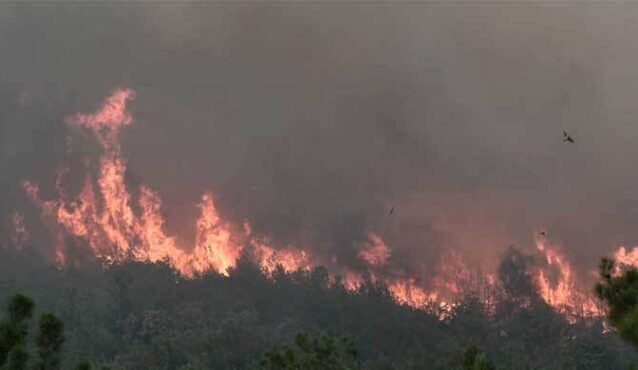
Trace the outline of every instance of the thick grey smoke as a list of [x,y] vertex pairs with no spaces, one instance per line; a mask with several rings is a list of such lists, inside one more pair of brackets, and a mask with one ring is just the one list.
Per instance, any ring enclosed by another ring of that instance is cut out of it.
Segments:
[[[2,217],[25,204],[19,185],[24,178],[37,180],[50,190],[56,164],[63,162],[69,147],[86,152],[94,149],[78,136],[69,141],[62,117],[77,110],[92,110],[115,87],[131,87],[139,93],[131,108],[137,122],[122,133],[132,179],[150,184],[163,197],[170,230],[188,240],[196,202],[204,190],[215,190],[223,214],[235,220],[249,219],[255,228],[281,242],[310,241],[322,253],[353,262],[352,244],[369,228],[378,230],[393,250],[395,266],[423,270],[441,248],[459,248],[472,260],[487,264],[509,244],[531,245],[535,229],[546,228],[553,239],[561,243],[572,260],[587,269],[617,244],[638,244],[638,167],[638,105],[634,103],[638,90],[638,9],[636,4],[361,4],[160,3],[134,4],[5,4],[0,5],[0,181]],[[562,144],[562,130],[568,130],[576,140],[575,145]],[[395,205],[394,216],[386,214]]]

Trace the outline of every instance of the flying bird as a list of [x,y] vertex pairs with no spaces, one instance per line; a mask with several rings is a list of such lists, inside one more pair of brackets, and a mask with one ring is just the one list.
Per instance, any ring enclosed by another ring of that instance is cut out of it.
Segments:
[[540,235],[544,237],[548,236],[547,235],[546,231],[543,231],[539,232],[539,236]]
[[392,206],[388,214],[391,215],[392,215],[394,210],[394,206]]
[[564,140],[562,141],[565,142],[574,143],[574,140],[570,137],[572,136],[568,135],[566,131],[563,131]]

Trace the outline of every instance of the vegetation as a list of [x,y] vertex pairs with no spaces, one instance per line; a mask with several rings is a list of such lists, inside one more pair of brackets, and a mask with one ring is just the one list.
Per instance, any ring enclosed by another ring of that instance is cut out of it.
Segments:
[[39,318],[39,329],[35,342],[38,355],[34,365],[29,367],[29,361],[32,357],[27,350],[28,345],[29,323],[34,311],[34,302],[29,298],[21,294],[16,294],[8,301],[6,317],[0,324],[0,365],[3,369],[12,370],[25,370],[31,368],[35,370],[55,370],[59,368],[59,352],[64,339],[62,333],[63,325],[59,318],[50,313],[42,313]]
[[472,347],[467,348],[464,354],[463,363],[463,370],[496,370],[495,366],[488,357],[484,354],[479,352],[475,346],[470,346]]
[[295,336],[296,351],[285,345],[280,347],[269,350],[264,354],[260,364],[261,369],[266,370],[351,370],[360,369],[360,364],[353,340],[349,338],[343,338],[336,340],[330,336],[324,334],[318,337],[313,337],[310,335],[302,332]]
[[607,316],[610,323],[613,327],[623,339],[638,349],[638,271],[635,267],[627,268],[619,274],[614,273],[616,268],[614,260],[606,258],[602,258],[599,265],[600,281],[596,286],[596,292],[598,296],[607,305]]
[[[365,369],[464,369],[464,350],[474,344],[479,349],[471,366],[475,369],[490,369],[491,363],[502,369],[625,369],[628,362],[638,362],[634,349],[626,345],[613,333],[605,333],[599,321],[584,321],[570,324],[535,295],[526,281],[523,258],[505,259],[499,273],[502,281],[510,282],[507,289],[511,298],[486,311],[475,298],[469,297],[457,307],[451,317],[439,321],[435,308],[430,312],[396,304],[385,287],[369,283],[352,293],[330,280],[324,268],[286,273],[280,269],[268,278],[246,257],[228,276],[211,273],[195,279],[185,279],[164,263],[158,264],[131,262],[105,268],[80,253],[68,254],[68,267],[61,269],[49,265],[29,250],[9,252],[0,248],[0,302],[10,300],[13,292],[19,291],[36,300],[38,309],[57,313],[64,324],[64,342],[59,341],[59,322],[48,318],[31,324],[44,335],[52,335],[46,341],[28,333],[25,343],[21,322],[30,323],[28,304],[17,304],[1,325],[7,337],[0,342],[6,368],[20,369],[25,362],[68,369],[101,369],[104,365],[116,369],[258,369],[282,360],[293,368],[316,362]],[[521,295],[525,296],[525,305],[511,303]],[[286,362],[290,356],[284,346],[294,354],[294,361]],[[342,337],[352,338],[355,344],[341,341]],[[300,332],[309,334],[295,337]]]

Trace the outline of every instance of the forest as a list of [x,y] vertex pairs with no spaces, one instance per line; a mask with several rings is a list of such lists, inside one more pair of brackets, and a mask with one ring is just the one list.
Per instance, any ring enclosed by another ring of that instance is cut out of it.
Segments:
[[638,73],[638,1],[0,1],[0,370],[537,370],[638,369],[638,124]]
[[[287,356],[295,353],[303,361],[304,346],[310,348],[343,347],[344,354],[352,354],[354,366],[333,367],[347,369],[624,369],[638,362],[637,354],[600,320],[584,319],[570,323],[540,299],[524,270],[523,260],[514,249],[500,261],[499,275],[511,298],[500,302],[490,314],[476,297],[466,297],[447,318],[441,319],[436,306],[420,310],[398,304],[384,286],[368,282],[355,291],[348,291],[322,267],[288,273],[280,269],[269,276],[264,275],[247,254],[227,276],[212,272],[195,278],[184,278],[166,263],[128,262],[107,265],[76,250],[65,268],[56,267],[29,248],[19,251],[4,248],[0,254],[0,300],[5,303],[18,291],[34,299],[36,313],[51,312],[64,322],[59,368],[160,369],[274,369]],[[490,360],[486,367],[467,366],[467,356]],[[298,366],[289,368],[322,368]]]

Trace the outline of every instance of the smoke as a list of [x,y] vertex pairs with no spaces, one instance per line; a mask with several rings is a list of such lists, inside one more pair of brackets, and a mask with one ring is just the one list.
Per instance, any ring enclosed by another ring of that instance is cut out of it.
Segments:
[[[442,249],[460,250],[470,263],[494,269],[497,258],[510,243],[533,248],[535,231],[547,229],[550,239],[560,244],[581,273],[616,246],[638,244],[638,234],[632,222],[638,217],[638,176],[632,161],[638,153],[635,98],[638,86],[634,71],[638,61],[635,33],[638,27],[636,4],[266,4],[192,3],[132,4],[0,3],[0,213],[3,225],[10,225],[15,211],[29,210],[20,183],[27,178],[39,183],[46,199],[59,164],[81,155],[99,156],[99,145],[63,124],[69,114],[96,110],[105,96],[118,87],[130,87],[138,93],[130,108],[135,123],[121,130],[122,150],[128,161],[127,181],[148,183],[162,196],[168,231],[184,245],[193,244],[193,224],[201,194],[214,190],[221,213],[238,224],[247,218],[256,233],[271,237],[275,245],[311,245],[315,253],[351,265],[361,263],[356,245],[366,241],[367,231],[376,229],[390,249],[388,264],[405,273],[427,274]],[[570,132],[577,142],[570,146],[561,143],[562,130]],[[71,176],[81,187],[82,175]]]

